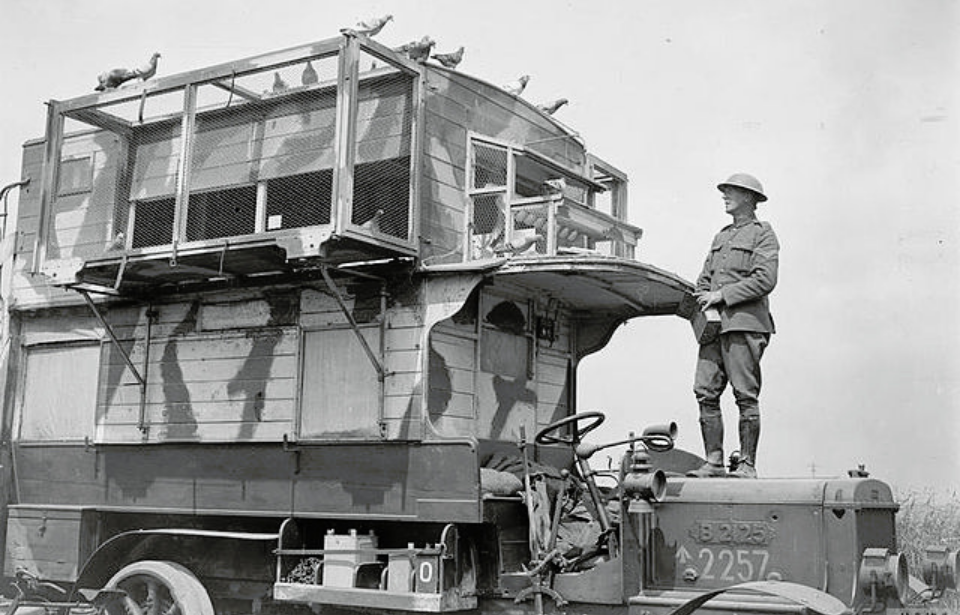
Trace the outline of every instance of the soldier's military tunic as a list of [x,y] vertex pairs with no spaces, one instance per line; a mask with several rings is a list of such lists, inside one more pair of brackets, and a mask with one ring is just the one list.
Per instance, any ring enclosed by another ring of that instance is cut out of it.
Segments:
[[774,322],[770,312],[768,296],[777,284],[779,245],[777,238],[769,223],[753,218],[724,227],[715,237],[696,285],[696,291],[720,291],[724,301],[717,307],[721,317],[720,335],[713,341],[700,346],[694,390],[703,414],[720,414],[719,399],[728,381],[732,386],[742,418],[759,416],[758,398],[761,384],[760,359],[771,335],[775,331]]

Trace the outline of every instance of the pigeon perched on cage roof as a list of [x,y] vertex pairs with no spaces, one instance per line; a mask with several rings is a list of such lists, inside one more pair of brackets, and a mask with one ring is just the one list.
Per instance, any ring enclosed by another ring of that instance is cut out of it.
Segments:
[[504,85],[503,89],[507,92],[518,97],[525,89],[530,79],[530,75],[522,75],[514,82]]
[[367,20],[358,22],[354,28],[345,28],[341,29],[341,33],[353,32],[358,34],[362,34],[369,37],[373,37],[377,35],[390,20],[394,19],[390,13],[381,17],[374,18]]
[[318,73],[310,61],[308,61],[301,75],[301,85],[312,85],[318,83],[319,79]]
[[449,53],[435,54],[431,57],[440,63],[440,64],[449,69],[454,69],[462,62],[465,47],[461,46],[456,51]]
[[156,73],[158,60],[162,55],[158,52],[154,52],[147,63],[137,68],[115,68],[101,73],[98,77],[98,84],[95,88],[95,91],[103,91],[116,88],[128,81],[138,78],[145,81],[153,77]]
[[549,115],[553,115],[558,110],[569,102],[567,98],[560,98],[550,102],[537,105],[538,109]]
[[158,52],[154,52],[148,62],[136,69],[137,75],[143,82],[153,77],[156,73],[158,65],[158,60],[162,55]]
[[275,75],[273,84],[272,89],[274,93],[278,93],[287,90],[289,86],[283,79],[280,74],[279,71],[275,71]]
[[406,54],[410,60],[418,62],[424,62],[429,58],[431,51],[436,42],[429,35],[425,35],[418,41],[412,41],[395,49],[395,51]]

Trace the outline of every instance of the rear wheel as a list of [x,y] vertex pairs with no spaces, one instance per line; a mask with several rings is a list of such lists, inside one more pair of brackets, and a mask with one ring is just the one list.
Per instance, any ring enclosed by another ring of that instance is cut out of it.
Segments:
[[186,568],[174,562],[162,561],[140,561],[128,565],[115,574],[105,586],[109,589],[123,589],[127,595],[123,600],[110,606],[107,612],[111,615],[215,615],[211,600],[201,582]]

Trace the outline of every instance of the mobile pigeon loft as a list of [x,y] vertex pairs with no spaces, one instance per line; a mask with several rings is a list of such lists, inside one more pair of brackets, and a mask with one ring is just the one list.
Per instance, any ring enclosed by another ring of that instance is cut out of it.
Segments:
[[[635,259],[641,230],[627,221],[627,176],[586,150],[581,137],[546,112],[499,87],[433,63],[418,63],[352,30],[338,38],[49,104],[45,138],[25,144],[15,254],[3,269],[10,310],[2,463],[5,492],[3,570],[17,591],[7,612],[32,604],[67,612],[223,614],[364,611],[540,613],[568,608],[587,614],[686,613],[708,599],[722,612],[833,613],[851,607],[896,610],[907,595],[904,559],[896,550],[890,488],[870,477],[742,482],[681,478],[699,459],[672,448],[676,428],[668,424],[629,434],[622,465],[598,472],[590,457],[607,446],[582,441],[605,415],[576,409],[578,363],[604,347],[620,324],[639,315],[693,316],[690,283]],[[955,585],[956,551],[942,552],[932,584]]]

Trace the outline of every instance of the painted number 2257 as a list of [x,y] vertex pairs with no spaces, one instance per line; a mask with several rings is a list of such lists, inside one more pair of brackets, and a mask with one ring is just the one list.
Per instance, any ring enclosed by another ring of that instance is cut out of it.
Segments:
[[704,547],[698,551],[698,562],[701,572],[699,576],[705,580],[718,580],[722,582],[727,582],[761,580],[765,578],[770,555],[767,549],[713,549]]

